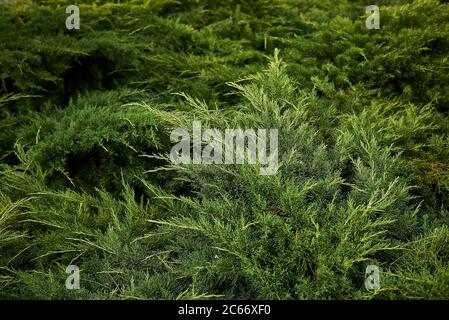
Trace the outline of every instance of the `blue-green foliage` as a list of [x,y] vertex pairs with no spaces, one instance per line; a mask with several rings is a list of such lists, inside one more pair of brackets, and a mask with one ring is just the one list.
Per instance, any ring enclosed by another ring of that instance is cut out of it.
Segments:
[[[218,298],[251,299],[449,299],[449,155],[448,96],[449,4],[433,0],[381,1],[381,30],[365,29],[365,1],[260,0],[256,1],[80,1],[81,30],[65,30],[65,7],[71,2],[49,0],[0,5],[0,161],[0,299],[199,299]],[[279,170],[275,176],[261,176],[257,165],[172,165],[169,160],[171,130],[190,127],[195,119],[212,128],[279,128]],[[381,289],[369,292],[364,287],[365,267],[370,263],[381,267]],[[65,267],[73,263],[81,268],[81,290],[67,290]]]

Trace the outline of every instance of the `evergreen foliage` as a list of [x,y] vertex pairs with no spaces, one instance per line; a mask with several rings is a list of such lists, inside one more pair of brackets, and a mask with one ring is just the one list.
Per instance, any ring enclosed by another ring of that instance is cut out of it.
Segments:
[[[80,1],[81,30],[65,29],[65,8],[71,1],[17,1],[0,7],[0,299],[449,299],[449,3],[433,0],[380,0],[381,30],[366,30],[365,1],[244,0],[178,0]],[[255,165],[172,165],[169,160],[171,130],[191,127],[194,119],[211,128],[279,128],[279,170],[276,175],[262,176]],[[364,286],[365,270],[370,263],[381,267],[381,290],[367,291]],[[81,290],[67,290],[65,268],[72,263],[81,268]]]

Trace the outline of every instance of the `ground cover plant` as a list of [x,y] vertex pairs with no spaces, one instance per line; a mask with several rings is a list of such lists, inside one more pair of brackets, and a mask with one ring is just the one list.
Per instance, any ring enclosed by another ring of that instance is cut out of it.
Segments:
[[[178,0],[78,1],[81,20],[79,31],[66,29],[66,9],[73,1],[39,0],[0,1],[0,299],[449,299],[449,2],[432,0],[322,1],[290,0]],[[279,168],[275,175],[260,175],[258,165],[193,164],[179,165],[170,162],[171,132],[177,128],[192,128],[193,120],[211,128],[278,128]],[[381,287],[368,291],[364,285],[366,265],[379,266]],[[81,284],[77,291],[65,288],[68,265],[80,266]],[[365,7],[374,4],[380,7],[380,29],[367,29]]]

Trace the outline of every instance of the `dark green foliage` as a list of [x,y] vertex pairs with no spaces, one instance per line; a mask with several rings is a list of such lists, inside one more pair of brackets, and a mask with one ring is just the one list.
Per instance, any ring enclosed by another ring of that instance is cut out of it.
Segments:
[[[47,0],[0,4],[0,252],[0,299],[60,299],[449,299],[449,108],[449,4],[433,0],[381,1],[381,30],[365,29],[365,1],[239,0],[170,1],[81,1],[81,30],[65,29],[65,8],[71,2]],[[279,128],[279,170],[275,176],[260,176],[258,165],[171,165],[168,158],[171,146],[170,133],[174,128],[191,128],[195,119],[212,128]],[[364,286],[365,269],[370,263],[381,267],[381,290],[367,291]],[[81,268],[81,290],[67,290],[65,267],[73,263]]]

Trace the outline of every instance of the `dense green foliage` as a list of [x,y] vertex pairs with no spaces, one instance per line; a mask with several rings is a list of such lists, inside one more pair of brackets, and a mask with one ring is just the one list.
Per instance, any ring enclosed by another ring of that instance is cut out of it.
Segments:
[[[308,0],[180,0],[78,1],[81,13],[81,30],[65,29],[65,7],[73,1],[40,0],[0,4],[0,299],[200,299],[213,298],[282,299],[449,299],[449,3],[435,0],[377,0],[381,13],[381,30],[368,30],[365,25],[367,1]],[[280,168],[276,175],[262,176],[255,165],[171,165],[168,158],[171,131],[176,128],[191,128],[193,120],[201,120],[205,126],[216,128],[279,128]],[[381,267],[381,289],[369,292],[364,288],[365,268],[369,263]],[[65,268],[72,263],[81,268],[81,290],[67,290]]]

